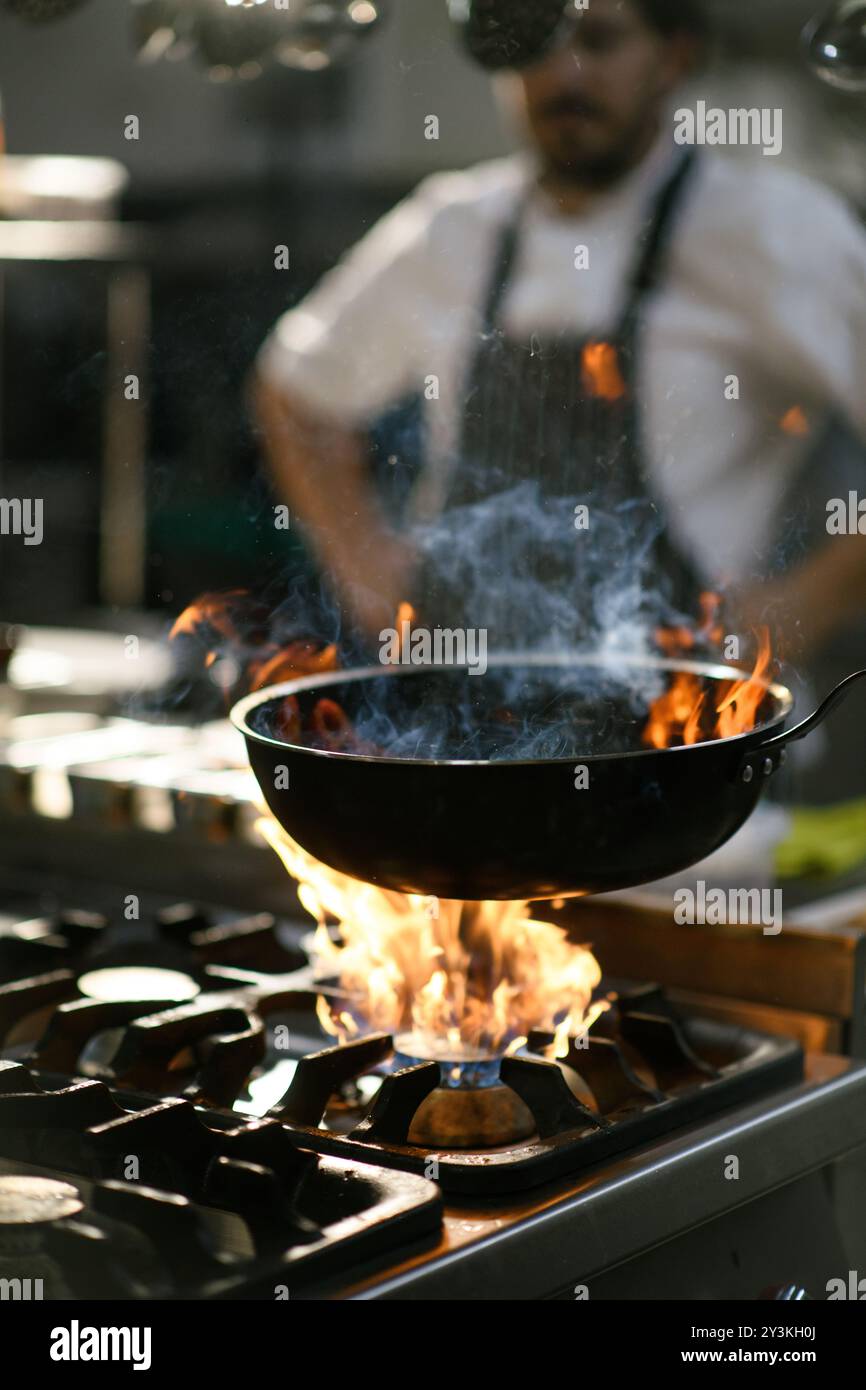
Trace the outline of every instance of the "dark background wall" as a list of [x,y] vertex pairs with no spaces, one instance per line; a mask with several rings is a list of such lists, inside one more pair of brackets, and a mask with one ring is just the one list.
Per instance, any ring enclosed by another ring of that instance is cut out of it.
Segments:
[[[150,560],[148,602],[171,609],[204,587],[247,581],[269,564],[294,564],[262,521],[270,501],[250,438],[243,393],[250,362],[273,320],[427,170],[499,153],[507,143],[488,84],[459,53],[442,3],[431,0],[396,6],[386,29],[349,65],[325,73],[306,74],[272,64],[256,82],[214,83],[195,59],[144,65],[135,61],[130,35],[130,7],[119,0],[91,0],[81,11],[57,24],[31,26],[4,14],[0,20],[0,81],[9,153],[97,155],[119,160],[130,175],[120,214],[153,232],[149,490]],[[105,360],[100,276],[39,267],[7,274],[4,335],[7,348],[3,378],[2,450],[6,495],[47,495],[57,527],[50,568],[29,557],[25,570],[0,573],[0,592],[9,611],[29,620],[68,616],[95,601],[99,451]],[[292,246],[291,273],[274,272],[273,247],[280,242]],[[441,141],[424,140],[424,117],[432,111],[441,115]],[[124,139],[124,119],[138,116],[140,139]]]

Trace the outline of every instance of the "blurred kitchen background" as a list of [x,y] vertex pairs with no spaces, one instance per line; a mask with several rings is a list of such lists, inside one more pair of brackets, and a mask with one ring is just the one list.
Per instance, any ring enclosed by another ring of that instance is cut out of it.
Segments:
[[[126,697],[166,677],[161,641],[173,616],[201,591],[256,584],[269,575],[289,575],[306,564],[297,535],[273,530],[272,498],[249,426],[244,383],[255,352],[281,310],[297,300],[366,228],[425,174],[503,153],[513,146],[487,78],[464,54],[443,0],[383,0],[355,6],[363,35],[335,62],[315,45],[261,63],[240,60],[235,73],[213,53],[160,54],[160,17],[184,4],[80,0],[61,18],[44,17],[59,0],[5,0],[0,5],[0,79],[7,154],[0,167],[0,496],[45,498],[45,534],[41,547],[0,540],[0,625],[9,624],[17,714],[73,705],[124,714]],[[699,94],[714,104],[785,108],[784,161],[833,184],[859,209],[866,208],[866,96],[822,83],[804,60],[800,36],[817,0],[714,0],[717,46]],[[862,698],[854,698],[830,723],[820,757],[788,774],[790,801],[828,805],[864,795],[866,733]],[[808,673],[818,688],[865,664],[866,623],[848,634]],[[99,632],[148,638],[149,671],[85,635]],[[808,502],[818,526],[835,485],[812,476],[796,490],[798,525]],[[862,448],[848,439],[839,445],[840,486],[866,486]],[[844,828],[866,848],[866,810]],[[274,269],[274,246],[291,246],[291,272]],[[440,139],[424,139],[424,117],[439,115]],[[141,378],[140,401],[124,400],[128,375]],[[125,138],[130,115],[138,118],[138,139]]]

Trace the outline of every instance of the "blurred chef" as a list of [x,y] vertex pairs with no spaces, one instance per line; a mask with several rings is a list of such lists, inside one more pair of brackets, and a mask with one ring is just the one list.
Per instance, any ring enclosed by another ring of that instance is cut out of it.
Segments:
[[[540,62],[501,81],[527,135],[525,152],[456,173],[433,176],[379,222],[300,305],[282,316],[258,357],[255,394],[258,415],[273,473],[350,617],[370,637],[391,624],[399,603],[417,589],[416,523],[459,512],[531,480],[545,505],[588,496],[604,516],[651,518],[650,566],[674,607],[689,609],[701,587],[748,580],[762,571],[779,506],[826,415],[841,415],[866,437],[866,238],[852,213],[826,188],[781,168],[774,158],[739,159],[725,151],[677,144],[674,94],[700,61],[706,35],[700,0],[595,0],[564,22],[561,42]],[[815,645],[862,607],[866,594],[866,540],[856,534],[831,539],[776,584],[749,595],[751,617],[767,596],[780,601]],[[385,511],[370,470],[368,432],[377,417],[414,394],[423,404],[423,451],[407,510],[399,521]],[[603,582],[605,559],[597,550],[584,582]],[[502,577],[494,543],[489,553],[492,589]],[[514,562],[500,546],[500,566]]]

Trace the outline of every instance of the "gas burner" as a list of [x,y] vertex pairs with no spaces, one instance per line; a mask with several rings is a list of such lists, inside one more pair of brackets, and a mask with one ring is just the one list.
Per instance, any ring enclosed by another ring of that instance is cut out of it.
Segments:
[[439,1086],[433,1089],[418,1107],[407,1133],[407,1139],[412,1146],[433,1149],[488,1150],[530,1139],[535,1134],[536,1124],[532,1112],[516,1092],[508,1086],[497,1084],[480,1088]]
[[401,1071],[433,1062],[439,1067],[439,1083],[420,1104],[406,1136],[413,1145],[439,1148],[484,1149],[528,1139],[536,1130],[532,1113],[516,1093],[499,1082],[503,1054],[495,1055],[463,1045],[457,1048],[443,1040],[433,1040],[417,1034],[395,1037],[392,1070]]
[[[710,937],[730,999],[707,997],[691,962],[691,938],[652,918],[651,930],[629,929],[612,908],[611,928],[583,912],[572,939],[593,940],[610,972],[595,988],[615,1001],[583,1037],[531,1031],[516,1055],[497,1057],[395,1030],[337,1046],[322,1028],[357,1013],[357,998],[312,971],[300,946],[304,924],[192,905],[142,898],[141,922],[116,924],[89,912],[36,917],[46,889],[38,882],[28,896],[30,921],[0,930],[0,941],[12,939],[18,967],[0,993],[0,1169],[0,1279],[38,1281],[47,1298],[268,1298],[284,1285],[292,1298],[571,1298],[576,1283],[587,1283],[593,1298],[750,1297],[790,1277],[815,1296],[845,1264],[841,1220],[826,1205],[826,1166],[866,1142],[866,1068],[838,1056],[839,1017],[858,1019],[863,937],[789,930],[774,947],[764,998],[825,1015],[811,1021],[807,1082],[800,1045],[781,1036],[783,1015],[733,997],[744,970],[757,972],[759,943]],[[736,1187],[706,1179],[739,1154],[745,1181]],[[737,1267],[712,1257],[720,1238],[745,1254]],[[119,900],[112,888],[83,902],[102,908]],[[665,972],[666,988],[632,983]],[[784,1250],[767,1231],[792,1233]],[[695,1263],[712,1274],[695,1285]]]
[[319,1156],[303,1147],[275,1119],[245,1120],[176,1099],[154,1103],[153,1098],[116,1092],[98,1082],[46,1076],[9,1061],[0,1062],[0,1273],[43,1281],[45,1297],[101,1299],[271,1297],[281,1285],[293,1295],[358,1263],[392,1255],[395,1245],[435,1239],[441,1224],[441,1199],[435,1186],[421,1177]]
[[191,977],[180,972],[158,967],[138,966],[118,966],[89,971],[79,977],[77,983],[79,991],[87,998],[105,1003],[133,1000],[153,1003],[186,1002],[198,996],[201,987]]
[[[554,1035],[533,1033],[521,1055],[501,1057],[495,1086],[443,1086],[441,1061],[422,1061],[395,1069],[405,1043],[382,1033],[299,1058],[289,1090],[272,1109],[303,1142],[318,1150],[424,1173],[435,1156],[438,1180],[446,1193],[490,1195],[523,1190],[586,1167],[683,1125],[803,1078],[803,1052],[797,1043],[697,1018],[679,1019],[658,986],[620,990],[616,1006],[596,1023],[597,1032],[569,1040],[562,1056],[552,1061],[547,1055]],[[385,1071],[371,1104],[348,1132],[337,1133],[329,1114],[330,1099],[348,1087]]]
[[[320,1153],[424,1174],[432,1154],[437,1159],[439,1180],[446,1192],[482,1195],[518,1191],[582,1169],[618,1152],[802,1077],[803,1057],[799,1044],[699,1018],[679,1019],[662,991],[654,986],[619,988],[615,1006],[597,1020],[590,1034],[561,1041],[548,1033],[532,1033],[519,1054],[499,1056],[413,1035],[376,1034],[317,1051],[317,1008],[326,997],[332,1006],[349,997],[282,946],[273,917],[261,916],[220,925],[191,905],[177,905],[158,914],[149,965],[108,941],[97,953],[87,946],[94,923],[64,946],[68,966],[0,987],[0,1048],[38,1072],[84,1076],[112,1087],[245,1113],[274,1115],[288,1127],[298,1144]],[[282,1048],[269,1026],[291,1017],[289,1050]],[[101,1092],[87,1091],[82,1098],[92,1104]]]
[[0,1177],[0,1244],[11,1230],[22,1228],[30,1234],[39,1226],[79,1214],[84,1205],[79,1191],[72,1184],[41,1177],[7,1175]]
[[[253,1066],[265,1056],[265,1015],[294,1000],[315,1001],[310,972],[295,969],[305,958],[280,944],[275,919],[267,913],[218,924],[195,905],[179,904],[158,912],[149,938],[129,941],[94,914],[66,913],[17,925],[0,938],[0,951],[10,943],[19,963],[57,964],[58,968],[14,979],[0,987],[0,1047],[16,1059],[49,1070],[85,1075],[161,1094],[178,1093],[212,1104],[231,1104]],[[215,958],[228,963],[214,967]]]
[[440,1067],[440,1087],[464,1090],[497,1086],[502,1054],[495,1054],[461,1044],[458,1048],[444,1040],[433,1039],[417,1034],[404,1034],[395,1037],[395,1069],[402,1068],[435,1061]]
[[[277,920],[268,912],[217,923],[211,914],[194,903],[178,903],[157,912],[152,923],[137,931],[135,922],[113,925],[105,914],[67,909],[0,928],[0,978],[7,982],[61,968],[80,974],[131,965],[179,971],[197,980],[207,965],[214,960],[263,972],[292,971],[307,962],[300,949],[288,950],[279,940]],[[170,992],[164,998],[191,998],[196,991],[185,983],[183,996]],[[106,990],[107,982],[97,981],[97,989]],[[174,980],[170,988],[175,991],[181,982]]]

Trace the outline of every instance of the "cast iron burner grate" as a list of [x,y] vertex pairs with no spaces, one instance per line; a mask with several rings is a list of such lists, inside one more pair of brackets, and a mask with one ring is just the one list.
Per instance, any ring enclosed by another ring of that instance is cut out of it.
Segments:
[[[109,1299],[277,1297],[283,1287],[290,1295],[374,1261],[391,1261],[397,1248],[437,1239],[443,1208],[437,1187],[416,1175],[322,1156],[301,1147],[276,1119],[248,1120],[198,1108],[181,1099],[161,1100],[114,1091],[97,1081],[39,1075],[18,1063],[0,1060],[0,1277],[42,1280],[44,1298]],[[129,1181],[131,1156],[135,1156],[137,1177]]]
[[[302,1141],[322,1152],[429,1174],[431,1157],[436,1159],[436,1179],[447,1193],[495,1196],[526,1189],[556,1178],[574,1175],[602,1161],[701,1119],[803,1080],[803,1051],[798,1043],[701,1018],[679,1019],[660,988],[648,985],[620,995],[616,1008],[598,1022],[583,1046],[572,1038],[561,1064],[539,1055],[553,1035],[533,1034],[523,1054],[501,1059],[500,1082],[526,1105],[534,1123],[534,1134],[520,1141],[486,1149],[433,1149],[408,1142],[410,1131],[422,1104],[440,1085],[440,1067],[436,1062],[421,1063],[387,1074],[366,1116],[346,1135],[337,1135],[320,1127],[329,1096],[388,1060],[395,1048],[390,1035],[369,1037],[302,1058],[284,1098],[272,1109]],[[569,1072],[592,1105],[579,1100],[565,1078]],[[644,1080],[630,1060],[654,1077],[655,1085]]]
[[[679,1017],[658,986],[620,986],[615,1006],[595,1024],[585,1046],[571,1039],[567,1055],[558,1062],[541,1055],[551,1038],[533,1034],[520,1055],[501,1058],[496,1088],[526,1122],[504,1143],[501,1136],[473,1144],[419,1130],[421,1110],[445,1092],[439,1062],[400,1066],[394,1039],[385,1033],[317,1051],[316,1002],[324,995],[342,993],[298,963],[304,958],[281,944],[274,918],[260,917],[218,925],[194,906],[178,905],[160,913],[151,940],[140,944],[136,961],[157,967],[153,985],[124,996],[125,969],[130,968],[130,946],[122,932],[119,945],[98,949],[92,942],[106,934],[104,923],[67,914],[13,935],[18,967],[36,965],[38,972],[0,987],[0,1052],[42,1074],[82,1076],[115,1090],[175,1097],[174,1103],[251,1112],[249,1081],[264,1071],[270,1084],[265,1107],[301,1148],[332,1157],[435,1177],[444,1191],[458,1195],[496,1197],[577,1173],[627,1150],[803,1079],[803,1054],[798,1043],[698,1017]],[[300,1031],[291,1024],[289,1052],[274,1051],[267,1024],[285,1016],[302,1018]],[[195,996],[173,995],[172,972],[180,968]],[[287,1090],[278,1065],[294,1067]],[[473,1094],[457,1087],[449,1097]]]

